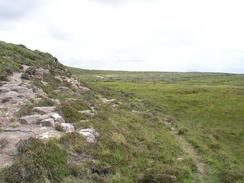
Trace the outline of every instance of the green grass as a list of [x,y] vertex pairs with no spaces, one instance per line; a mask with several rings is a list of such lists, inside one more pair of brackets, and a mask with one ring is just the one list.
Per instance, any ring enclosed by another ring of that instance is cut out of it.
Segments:
[[51,55],[50,54],[41,52],[37,50],[33,51],[29,49],[28,49],[22,45],[16,45],[7,43],[0,41],[0,80],[6,80],[7,78],[12,72],[17,71],[21,71],[22,69],[22,65],[27,65],[33,67],[34,69],[42,67],[42,68],[47,69],[52,73],[56,73],[57,74],[62,73],[62,74],[66,73],[68,76],[68,72],[62,64],[56,64],[55,62],[56,58]]
[[[149,110],[153,109],[157,111],[159,116],[170,115],[174,120],[175,125],[181,134],[193,145],[207,165],[208,181],[221,182],[244,182],[244,161],[243,157],[244,151],[244,89],[243,85],[244,79],[243,75],[220,74],[204,73],[140,73],[126,72],[92,71],[83,71],[79,74],[77,70],[76,73],[83,81],[87,76],[94,78],[99,75],[110,79],[96,80],[91,79],[88,83],[97,90],[102,91],[108,91],[107,94],[111,93],[111,91],[124,92],[130,93],[147,101],[152,105]],[[137,110],[138,105],[135,105],[135,110]]]
[[10,183],[33,183],[46,182],[48,178],[52,182],[59,183],[69,172],[69,170],[66,159],[67,159],[67,155],[65,151],[61,148],[54,142],[50,141],[46,143],[36,139],[30,139],[24,142],[18,149],[19,155],[13,166],[12,166],[4,171],[3,172],[4,181]]

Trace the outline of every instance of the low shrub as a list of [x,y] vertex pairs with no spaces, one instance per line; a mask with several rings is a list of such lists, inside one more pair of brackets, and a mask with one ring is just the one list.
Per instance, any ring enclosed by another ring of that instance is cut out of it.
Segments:
[[239,169],[240,168],[233,168],[227,169],[226,167],[226,170],[220,173],[221,182],[226,183],[236,183],[236,182],[244,180],[244,171]]
[[45,180],[49,180],[49,182],[58,183],[62,181],[64,177],[68,174],[69,169],[66,161],[67,155],[65,151],[52,141],[45,143],[40,140],[36,139],[29,139],[18,144],[18,151],[19,155],[17,159],[13,165],[5,170],[3,173],[4,181],[10,183],[23,183],[21,182],[34,183],[45,182]]

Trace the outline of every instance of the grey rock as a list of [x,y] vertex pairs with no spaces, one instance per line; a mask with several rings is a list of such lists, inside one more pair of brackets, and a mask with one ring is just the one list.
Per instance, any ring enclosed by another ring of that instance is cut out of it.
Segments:
[[75,130],[75,129],[73,125],[69,123],[57,123],[56,125],[56,129],[63,129],[61,130],[67,133],[74,132]]
[[55,122],[53,118],[48,118],[46,119],[42,119],[44,120],[40,121],[41,126],[46,126],[55,127]]
[[21,125],[22,124],[36,124],[40,123],[40,122],[42,119],[42,115],[34,114],[36,115],[31,115],[23,117],[20,118]]
[[57,113],[51,113],[47,115],[55,120],[55,122],[60,123],[65,123],[65,121],[61,115]]
[[87,142],[90,143],[95,143],[96,141],[96,137],[100,136],[99,135],[99,133],[94,130],[96,129],[88,128],[86,129],[81,129],[79,130],[79,134],[80,134],[84,137],[85,137]]
[[41,133],[36,136],[36,138],[43,140],[47,140],[51,138],[60,138],[62,135],[62,133],[57,131],[53,129],[54,130],[49,130],[45,132]]
[[94,116],[95,114],[96,113],[92,112],[92,110],[82,110],[84,111],[79,111],[80,114],[83,114],[89,116]]
[[35,111],[39,113],[40,114],[45,114],[55,112],[56,108],[57,107],[53,106],[51,107],[37,107],[33,108],[33,111]]
[[44,75],[45,75],[49,73],[49,70],[44,69],[42,68],[38,68],[37,70],[36,68],[35,76],[37,79],[42,80],[44,79]]

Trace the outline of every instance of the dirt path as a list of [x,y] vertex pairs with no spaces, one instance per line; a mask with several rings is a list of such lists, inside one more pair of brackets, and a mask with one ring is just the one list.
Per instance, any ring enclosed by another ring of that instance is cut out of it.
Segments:
[[184,152],[185,153],[189,155],[192,159],[197,168],[198,174],[199,172],[199,177],[201,182],[204,183],[204,177],[206,176],[206,172],[205,168],[206,166],[204,162],[201,159],[197,152],[191,144],[181,135],[179,135],[177,130],[173,127],[171,123],[165,122],[166,126],[170,128],[171,129],[171,133],[175,136],[178,143],[181,147]]

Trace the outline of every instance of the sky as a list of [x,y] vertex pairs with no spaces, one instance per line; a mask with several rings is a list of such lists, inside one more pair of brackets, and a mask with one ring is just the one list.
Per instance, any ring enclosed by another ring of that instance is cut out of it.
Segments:
[[186,72],[191,71],[198,72],[215,72],[244,73],[244,12],[243,10],[244,4],[243,0],[159,0],[6,0],[0,0],[0,40],[18,44],[23,44],[32,49],[36,49],[50,53],[57,57],[62,64],[88,69],[117,70],[144,71],[179,71]]

